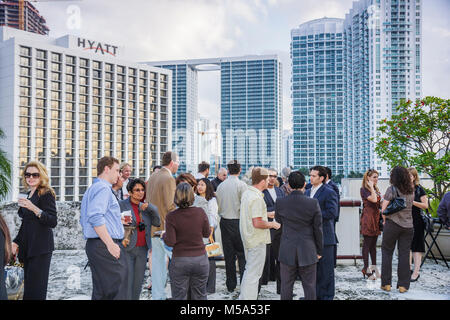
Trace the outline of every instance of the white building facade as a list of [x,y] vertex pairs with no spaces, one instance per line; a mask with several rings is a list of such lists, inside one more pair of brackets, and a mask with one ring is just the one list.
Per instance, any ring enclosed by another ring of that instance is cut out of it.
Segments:
[[88,186],[97,175],[97,160],[104,156],[112,156],[133,166],[132,176],[147,179],[151,172],[151,167],[160,163],[162,154],[167,151],[171,145],[171,71],[128,61],[122,59],[123,48],[105,43],[68,35],[57,39],[9,28],[3,26],[0,30],[0,118],[0,126],[6,134],[6,140],[0,141],[1,148],[6,151],[12,165],[12,189],[8,198],[14,200],[22,187],[21,176],[25,164],[32,160],[38,160],[45,164],[50,176],[50,183],[57,195],[57,200],[65,201],[80,200]]

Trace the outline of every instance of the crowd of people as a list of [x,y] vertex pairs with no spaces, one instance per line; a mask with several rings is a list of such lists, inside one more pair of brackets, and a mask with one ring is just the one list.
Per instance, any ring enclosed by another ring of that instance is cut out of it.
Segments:
[[[175,152],[168,151],[162,156],[161,166],[155,166],[148,181],[131,177],[133,167],[112,157],[102,157],[97,164],[97,177],[83,195],[80,214],[80,222],[86,243],[85,249],[92,276],[92,300],[139,300],[144,283],[145,272],[148,267],[152,278],[149,288],[153,300],[167,300],[166,286],[170,281],[171,299],[182,300],[206,300],[208,295],[216,292],[216,258],[208,257],[205,246],[218,240],[221,244],[225,266],[227,292],[234,292],[240,283],[239,300],[257,300],[261,287],[276,280],[276,289],[282,300],[293,300],[293,284],[300,277],[306,300],[333,300],[335,295],[335,272],[338,240],[335,227],[340,215],[340,194],[329,167],[315,166],[309,169],[309,184],[302,172],[284,168],[279,177],[277,169],[256,167],[251,170],[251,186],[240,180],[241,166],[238,160],[231,160],[225,168],[220,168],[215,179],[209,180],[209,163],[200,163],[196,174],[185,173],[177,174],[180,159]],[[424,248],[424,224],[420,211],[428,209],[428,199],[415,168],[394,167],[390,175],[390,185],[383,196],[377,185],[379,176],[377,170],[368,170],[364,175],[360,192],[363,204],[361,223],[363,265],[362,274],[372,280],[381,278],[381,290],[390,291],[392,284],[392,259],[395,246],[399,249],[397,287],[400,293],[408,291],[410,283],[419,280]],[[55,194],[49,183],[49,177],[45,166],[33,160],[23,169],[23,183],[29,192],[18,200],[21,225],[17,235],[13,240],[4,219],[0,214],[0,266],[4,266],[14,257],[24,264],[24,299],[46,300],[51,257],[54,250],[53,230],[57,224]],[[439,204],[438,213],[442,223],[448,229],[450,225],[450,191]],[[381,248],[382,255],[381,272],[376,265],[377,239],[383,233]],[[404,204],[393,213],[387,214],[397,198],[403,198]],[[0,299],[7,299],[4,277],[0,277]]]

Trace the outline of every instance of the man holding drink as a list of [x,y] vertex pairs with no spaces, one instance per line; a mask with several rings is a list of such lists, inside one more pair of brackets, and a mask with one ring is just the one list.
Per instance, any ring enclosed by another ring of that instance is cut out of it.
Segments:
[[112,185],[116,183],[119,177],[119,164],[118,160],[112,157],[103,157],[98,162],[97,167],[98,177],[94,182],[87,190],[83,197],[81,207],[80,221],[83,231],[84,236],[87,240],[86,245],[86,253],[88,257],[92,275],[93,285],[92,300],[123,300],[127,298],[127,263],[119,244],[122,240],[124,236],[123,220],[118,202],[111,190]]

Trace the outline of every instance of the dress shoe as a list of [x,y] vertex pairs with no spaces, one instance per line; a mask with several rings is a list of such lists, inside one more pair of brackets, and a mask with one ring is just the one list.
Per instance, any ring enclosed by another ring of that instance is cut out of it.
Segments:
[[368,270],[364,269],[361,270],[361,271],[363,275],[363,279],[365,279],[366,275],[370,280],[375,280],[375,274],[374,276],[375,271],[371,270],[370,271],[370,267]]
[[411,278],[410,282],[415,282],[419,279],[420,275],[420,273],[414,280],[411,276]]
[[399,291],[400,293],[404,293],[408,291],[409,290],[404,287],[400,286],[399,287]]
[[386,286],[381,286],[381,289],[388,292],[391,291],[391,285],[384,285]]

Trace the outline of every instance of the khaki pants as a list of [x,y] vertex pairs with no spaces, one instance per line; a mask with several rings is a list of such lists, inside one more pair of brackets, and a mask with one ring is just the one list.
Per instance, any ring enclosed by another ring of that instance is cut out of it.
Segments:
[[259,280],[263,272],[265,262],[266,254],[266,244],[261,244],[256,247],[249,249],[245,248],[245,254],[246,262],[245,269],[241,285],[241,290],[239,300],[256,300],[258,296],[258,290]]

